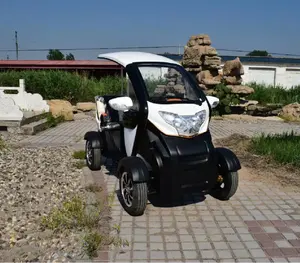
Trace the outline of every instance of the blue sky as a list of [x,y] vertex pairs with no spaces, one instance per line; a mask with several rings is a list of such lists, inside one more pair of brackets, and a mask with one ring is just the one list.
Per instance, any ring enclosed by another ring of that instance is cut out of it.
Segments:
[[[0,17],[0,30],[1,34],[0,49],[14,49],[14,30],[18,31],[19,49],[52,48],[76,48],[138,46],[173,45],[185,45],[191,35],[205,33],[210,35],[213,46],[217,48],[250,50],[257,49],[264,49],[270,52],[300,54],[300,18],[299,14],[300,6],[300,0],[288,0],[284,1],[274,0],[252,0],[248,1],[238,0],[225,1],[221,0],[208,1],[194,0],[183,1],[173,0],[153,0],[149,1],[135,0],[123,1],[117,0],[1,0]],[[77,59],[96,59],[98,53],[107,52],[95,50],[91,51],[71,51]],[[47,52],[20,52],[19,59],[45,59]],[[11,59],[15,59],[15,52],[0,52],[0,59],[5,59],[8,54]],[[165,50],[144,50],[154,52],[161,52]],[[167,51],[178,52],[178,48]],[[221,51],[220,54],[229,54]]]

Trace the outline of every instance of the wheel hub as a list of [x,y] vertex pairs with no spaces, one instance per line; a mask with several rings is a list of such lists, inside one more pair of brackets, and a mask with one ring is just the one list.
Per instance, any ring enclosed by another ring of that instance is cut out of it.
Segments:
[[88,163],[91,164],[92,162],[92,149],[91,142],[89,141],[87,141],[86,146],[86,158]]
[[127,172],[124,172],[121,176],[121,183],[120,185],[121,189],[121,193],[124,201],[127,206],[130,207],[132,206],[133,194],[133,182],[131,178],[129,177]]

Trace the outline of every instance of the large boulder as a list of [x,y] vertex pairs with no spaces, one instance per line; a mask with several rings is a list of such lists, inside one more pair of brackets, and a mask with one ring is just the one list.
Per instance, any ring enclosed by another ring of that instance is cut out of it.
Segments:
[[55,100],[48,100],[47,103],[49,105],[50,111],[54,117],[56,117],[63,116],[65,120],[70,121],[70,120],[74,120],[73,108],[70,102],[65,100],[53,99]]
[[300,104],[298,103],[291,103],[293,104],[289,104],[283,107],[280,113],[280,116],[285,118],[289,120],[296,121],[300,121]]
[[237,56],[237,58],[233,60],[227,61],[224,64],[223,71],[223,75],[226,76],[239,76],[244,74],[244,69],[241,62],[240,61],[240,60]]
[[96,107],[95,103],[91,102],[80,102],[76,104],[76,106],[77,110],[82,111],[91,111],[96,109]]

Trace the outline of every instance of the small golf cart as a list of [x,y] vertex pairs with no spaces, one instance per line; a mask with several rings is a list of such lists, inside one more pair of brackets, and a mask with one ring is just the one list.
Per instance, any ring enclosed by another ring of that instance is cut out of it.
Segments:
[[141,52],[115,52],[101,55],[97,58],[113,61],[122,66],[125,83],[118,95],[96,96],[96,119],[98,131],[90,131],[85,134],[86,146],[86,158],[87,166],[92,170],[101,170],[101,156],[108,156],[117,160],[118,164],[116,176],[119,180],[121,203],[126,212],[133,216],[143,215],[150,194],[154,193],[164,198],[172,198],[181,194],[184,189],[196,188],[199,193],[204,195],[209,194],[218,200],[229,200],[236,192],[238,185],[238,171],[241,167],[238,159],[234,153],[228,149],[214,147],[209,129],[212,108],[216,107],[219,102],[218,98],[206,95],[200,90],[196,81],[179,63],[165,57],[154,54]]

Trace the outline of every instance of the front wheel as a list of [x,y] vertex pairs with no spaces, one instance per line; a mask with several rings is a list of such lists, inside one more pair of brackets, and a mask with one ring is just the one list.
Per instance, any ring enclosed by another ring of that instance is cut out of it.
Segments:
[[122,167],[118,172],[119,182],[120,198],[120,202],[122,206],[127,213],[132,216],[139,216],[143,215],[146,208],[147,203],[148,199],[148,190],[147,181],[143,182],[143,181],[134,182],[133,177],[133,173],[139,173],[144,167],[140,167],[144,165],[140,160],[133,158]]
[[92,141],[88,140],[86,142],[85,152],[86,154],[86,163],[90,170],[95,171],[100,170],[101,168],[101,149],[99,148],[93,148],[92,145]]
[[213,197],[219,200],[225,201],[230,199],[236,192],[238,187],[239,178],[238,177],[238,172],[236,171],[232,171],[234,172],[228,172],[223,175],[221,175],[222,181],[218,182],[215,187],[210,194]]

